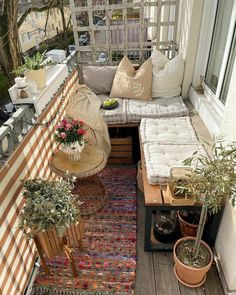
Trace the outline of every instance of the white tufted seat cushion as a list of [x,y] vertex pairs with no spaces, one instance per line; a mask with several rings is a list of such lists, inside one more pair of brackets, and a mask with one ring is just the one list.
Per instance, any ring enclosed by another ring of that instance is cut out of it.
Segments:
[[176,117],[188,115],[189,112],[181,97],[164,98],[160,98],[150,101],[143,101],[135,99],[128,99],[127,104],[127,123],[131,123],[140,122],[142,118],[149,118],[172,117]]
[[185,145],[180,144],[176,145],[174,144],[170,145],[154,143],[146,143],[143,144],[145,164],[146,165],[147,177],[149,184],[153,185],[160,184],[164,184],[168,183],[170,175],[170,171],[171,167],[183,166],[183,162],[186,158],[191,157],[196,150],[202,154],[206,154],[204,149],[202,145],[198,143],[195,144]]
[[143,143],[150,142],[154,142],[162,144],[190,144],[198,142],[198,140],[194,130],[192,126],[190,118],[188,116],[186,117],[160,118],[156,119],[142,118],[139,131],[142,144]]
[[[118,107],[115,108],[110,110],[101,109],[101,111],[104,117],[107,124],[122,124],[126,123],[127,119],[126,118],[127,100],[125,99],[115,98],[117,99],[119,103]],[[109,98],[109,96],[105,94],[103,94],[98,96],[103,104],[104,100]]]

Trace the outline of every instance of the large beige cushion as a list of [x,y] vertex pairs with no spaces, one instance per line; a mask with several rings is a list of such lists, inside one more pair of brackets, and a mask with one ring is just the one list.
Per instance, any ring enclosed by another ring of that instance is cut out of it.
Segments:
[[131,98],[147,100],[151,100],[151,96],[152,74],[152,64],[151,59],[147,60],[136,72],[132,64],[126,56],[122,60],[119,65],[114,79],[112,89],[110,95],[112,97]]
[[83,80],[82,82],[97,94],[109,94],[111,90],[113,81],[117,68],[117,66],[83,66],[82,70]]
[[181,87],[183,78],[184,68],[184,61],[181,55],[177,56],[171,60],[168,60],[163,54],[156,50],[154,50],[151,57],[153,65],[152,72],[153,70],[152,91],[152,98],[164,97],[163,98],[179,96],[181,92]]

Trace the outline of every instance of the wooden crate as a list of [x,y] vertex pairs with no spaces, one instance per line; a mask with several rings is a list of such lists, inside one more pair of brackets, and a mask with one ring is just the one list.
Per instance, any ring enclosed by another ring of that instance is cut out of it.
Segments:
[[111,152],[110,156],[108,160],[108,163],[113,164],[129,164],[133,163],[132,150],[132,136],[126,136],[128,137],[115,138],[111,138]]
[[194,197],[188,198],[175,198],[175,196],[173,196],[170,188],[168,184],[167,187],[167,195],[169,199],[171,205],[194,205],[195,201]]

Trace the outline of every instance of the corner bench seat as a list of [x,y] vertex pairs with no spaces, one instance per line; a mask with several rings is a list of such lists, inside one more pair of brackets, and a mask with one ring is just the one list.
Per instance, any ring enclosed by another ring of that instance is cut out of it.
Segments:
[[[184,116],[189,114],[189,110],[184,103],[181,97],[177,97],[167,98],[162,98],[154,99],[149,101],[134,99],[125,99],[117,98],[119,105],[117,108],[110,110],[106,110],[100,109],[108,125],[117,124],[121,124],[140,123],[142,118],[152,118],[171,117],[175,117]],[[102,103],[105,99],[109,98],[109,95],[103,94],[98,95]]]

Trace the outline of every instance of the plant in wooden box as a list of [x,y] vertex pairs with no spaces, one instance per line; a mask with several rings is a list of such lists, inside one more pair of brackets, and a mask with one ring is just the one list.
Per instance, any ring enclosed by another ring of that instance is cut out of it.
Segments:
[[169,183],[167,187],[167,193],[169,197],[171,205],[193,205],[195,201],[193,196],[191,193],[190,189],[186,186],[191,177],[193,171],[192,168],[188,167],[172,167],[170,171],[170,176]]
[[191,165],[194,161],[196,164],[190,179],[186,184],[186,188],[190,190],[192,194],[197,200],[201,200],[202,206],[196,239],[195,237],[185,237],[177,241],[174,247],[174,255],[175,265],[174,269],[177,279],[185,285],[192,287],[196,287],[202,285],[205,280],[207,271],[210,269],[213,258],[212,252],[209,246],[201,240],[208,211],[213,214],[217,212],[224,203],[226,198],[230,198],[235,202],[236,184],[236,176],[235,172],[236,162],[236,146],[232,145],[225,147],[221,144],[214,145],[212,149],[212,156],[209,158],[204,155],[195,154],[190,158],[184,161],[184,165]]
[[75,120],[63,118],[57,127],[56,132],[54,137],[56,141],[57,142],[61,144],[61,150],[65,153],[69,155],[69,160],[72,161],[76,161],[80,159],[80,155],[84,147],[84,135],[86,134],[86,130],[82,127],[84,127],[84,122],[82,121]]
[[23,195],[25,200],[25,204],[19,215],[19,228],[29,237],[34,239],[42,261],[44,260],[41,250],[51,259],[65,250],[71,262],[71,252],[70,247],[78,245],[81,246],[81,240],[83,237],[83,227],[80,218],[79,210],[73,202],[73,197],[71,191],[73,187],[72,183],[68,180],[62,179],[58,181],[51,181],[40,179],[33,179],[24,182],[24,190]]

